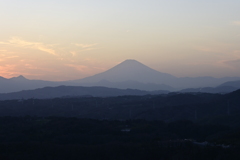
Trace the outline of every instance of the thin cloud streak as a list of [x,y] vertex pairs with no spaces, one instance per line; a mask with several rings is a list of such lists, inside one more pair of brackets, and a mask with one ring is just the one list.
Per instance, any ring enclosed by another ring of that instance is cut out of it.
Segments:
[[238,26],[240,26],[240,21],[233,21],[232,24]]
[[97,43],[91,44],[81,44],[75,43],[74,45],[85,49],[86,48],[92,48],[92,47],[97,45]]
[[71,67],[79,71],[84,72],[88,69],[88,67],[83,65],[67,64],[65,64],[66,66]]
[[72,56],[76,56],[77,53],[75,51],[71,51],[70,53]]
[[[82,44],[74,43],[74,45],[81,48],[78,52],[86,51],[94,50],[99,49],[94,47],[97,45],[98,45],[98,43],[90,44]],[[75,56],[76,54],[77,52],[75,52]]]
[[234,59],[236,60],[223,61],[223,63],[236,69],[240,69],[240,59]]
[[8,57],[4,57],[10,59],[16,58],[19,58],[19,56],[10,56]]
[[12,37],[11,39],[6,42],[0,42],[0,44],[6,45],[10,45],[16,47],[29,48],[39,50],[53,55],[57,56],[56,52],[54,51],[56,50],[54,50],[49,47],[51,45],[46,45],[42,43],[38,42],[33,42],[22,40],[21,38],[17,37]]

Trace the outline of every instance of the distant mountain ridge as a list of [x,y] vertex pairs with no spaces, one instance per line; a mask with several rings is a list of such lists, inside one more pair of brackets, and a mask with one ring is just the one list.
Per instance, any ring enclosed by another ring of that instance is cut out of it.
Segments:
[[237,90],[240,89],[240,82],[239,80],[237,81],[229,81],[222,84],[216,87],[211,87],[195,88],[189,88],[181,90],[180,92],[184,93],[189,92],[193,92],[210,93],[229,93]]
[[0,93],[4,93],[17,92],[17,91],[33,89],[40,88],[48,86],[57,86],[61,85],[61,82],[44,81],[42,80],[30,80],[25,78],[25,77],[21,75],[17,77],[15,77],[8,79],[1,77],[0,78]]
[[219,86],[229,86],[233,87],[240,88],[240,80],[236,81],[229,81],[222,84]]
[[135,60],[125,60],[125,61],[104,72],[88,77],[82,79],[67,81],[58,82],[38,80],[29,80],[22,76],[15,77],[8,79],[0,77],[0,93],[7,93],[20,91],[25,90],[29,90],[46,87],[54,87],[62,85],[69,86],[100,86],[114,88],[123,89],[127,89],[129,88],[149,91],[160,90],[176,91],[188,88],[195,88],[216,87],[221,84],[228,81],[233,81],[240,80],[240,77],[227,77],[223,78],[203,77],[197,77],[193,78],[189,77],[183,77],[179,78],[169,74],[160,72],[153,69]]

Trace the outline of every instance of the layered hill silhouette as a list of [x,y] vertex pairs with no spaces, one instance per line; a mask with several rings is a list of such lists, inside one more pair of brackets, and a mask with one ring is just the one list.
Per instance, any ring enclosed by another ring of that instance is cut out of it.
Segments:
[[[163,73],[155,70],[135,60],[125,60],[125,61],[104,72],[88,77],[81,79],[69,81],[55,82],[51,81],[33,80],[26,79],[25,77],[21,76],[8,79],[0,77],[0,93],[7,93],[20,91],[25,90],[29,90],[46,87],[54,87],[62,85],[69,86],[100,86],[113,88],[124,89],[136,89],[150,91],[158,90],[162,90],[175,91],[190,88],[216,87],[221,84],[229,81],[233,81],[240,80],[240,77],[227,77],[223,78],[203,77],[183,77],[179,78],[167,73]],[[228,89],[229,91],[233,91],[232,89]]]
[[164,94],[169,92],[165,91],[149,92],[140,90],[132,89],[121,89],[102,87],[91,87],[71,86],[59,86],[57,87],[46,87],[38,89],[30,90],[26,90],[17,92],[9,93],[4,93],[0,94],[0,100],[4,100],[23,99],[29,99],[33,98],[40,99],[44,99],[68,97],[113,97],[127,95],[133,95],[140,96],[138,95],[157,94]]
[[219,86],[227,86],[231,87],[240,88],[240,80],[236,81],[229,81],[222,84]]
[[189,88],[181,90],[180,92],[184,93],[189,92],[193,92],[210,93],[229,93],[237,90],[240,89],[240,81],[238,80],[236,81],[229,81],[222,84],[216,87],[211,87],[195,88]]

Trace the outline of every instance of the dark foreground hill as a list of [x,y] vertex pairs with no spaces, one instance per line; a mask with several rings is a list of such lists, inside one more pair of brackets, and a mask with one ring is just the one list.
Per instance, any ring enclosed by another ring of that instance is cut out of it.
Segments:
[[[212,122],[228,124],[234,126],[240,125],[240,121],[236,118],[240,115],[240,90],[225,95],[217,94],[207,94],[202,93],[196,94],[184,93],[173,93],[160,95],[128,96],[106,97],[71,97],[47,99],[42,99],[14,100],[0,101],[0,116],[26,116],[26,115],[43,117],[48,116],[59,116],[85,118],[102,119],[116,120],[139,119],[171,121],[185,119],[196,121],[212,121]],[[231,116],[230,120],[225,118]]]
[[239,160],[240,138],[240,90],[225,95],[217,94],[184,94],[174,93],[162,95],[129,96],[107,97],[86,97],[42,99],[14,100],[8,100],[0,101],[0,159],[50,160],[55,159],[59,160],[64,159],[80,159],[93,160],[98,159],[102,160],[109,159],[122,160],[168,159],[172,160],[176,159],[181,160],[224,160],[228,159],[235,160]]
[[240,130],[221,125],[213,125],[199,124],[184,120],[167,123],[160,121],[132,120],[124,121],[99,120],[55,117],[48,117],[44,118],[25,116],[27,117],[0,117],[1,134],[0,139],[0,159],[31,160],[33,159],[38,160],[63,160],[67,159],[72,160],[78,159],[91,160],[106,160],[104,159],[125,160],[168,159],[172,160],[176,159],[181,160],[227,160],[225,159],[237,160],[240,158],[239,153],[240,146],[239,135]]

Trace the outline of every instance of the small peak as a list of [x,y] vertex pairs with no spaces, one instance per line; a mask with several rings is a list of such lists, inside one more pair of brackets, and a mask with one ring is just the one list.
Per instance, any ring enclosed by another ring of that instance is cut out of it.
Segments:
[[24,76],[20,75],[17,77],[13,77],[10,79],[17,80],[26,80],[26,78]]
[[24,76],[20,75],[17,77],[15,78],[19,79],[26,79]]
[[24,78],[25,80],[25,77],[21,75],[20,75],[16,78]]

